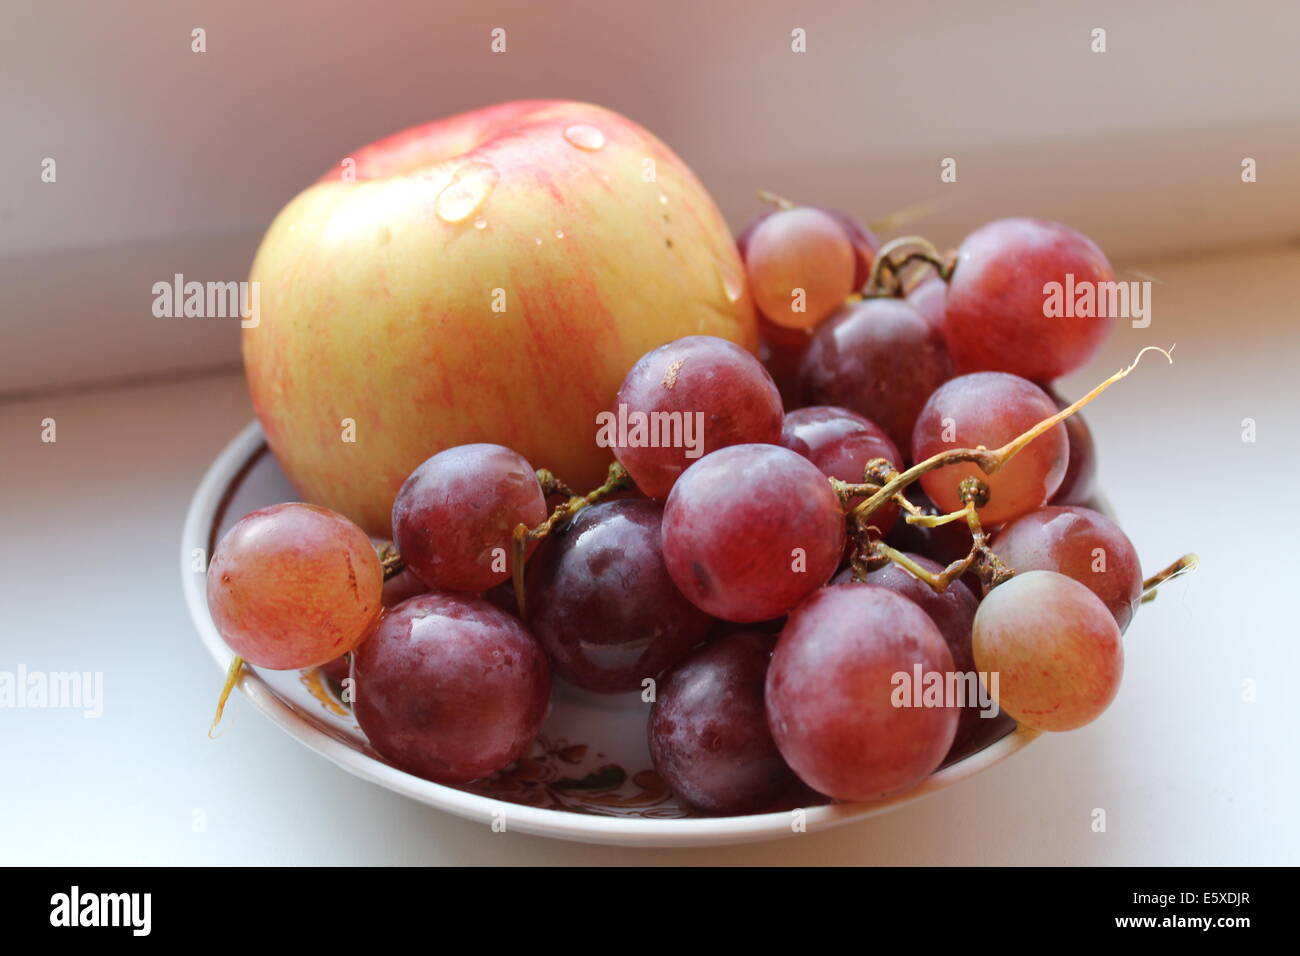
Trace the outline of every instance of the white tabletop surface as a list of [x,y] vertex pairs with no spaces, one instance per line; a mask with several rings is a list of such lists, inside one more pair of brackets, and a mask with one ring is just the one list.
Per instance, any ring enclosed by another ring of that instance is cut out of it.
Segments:
[[[221,676],[197,638],[182,601],[176,565],[181,523],[190,495],[210,460],[252,415],[239,373],[23,399],[0,405],[3,493],[0,497],[0,670],[103,671],[105,708],[97,720],[68,710],[0,709],[0,863],[61,864],[1243,864],[1300,862],[1300,826],[1296,821],[1300,718],[1295,491],[1299,474],[1300,251],[1275,250],[1188,261],[1134,264],[1156,283],[1150,329],[1120,328],[1096,363],[1065,383],[1072,392],[1124,365],[1142,345],[1178,343],[1172,368],[1155,355],[1095,404],[1088,416],[1099,442],[1104,486],[1149,571],[1192,549],[1204,558],[1200,573],[1167,586],[1157,601],[1143,607],[1126,637],[1126,679],[1118,700],[1099,721],[1072,734],[1046,736],[1007,762],[916,805],[850,827],[763,844],[701,850],[640,850],[585,846],[503,832],[443,814],[356,779],[294,742],[240,698],[233,701],[220,739],[205,736]],[[57,419],[57,443],[40,442],[41,419]],[[1256,420],[1257,442],[1241,440],[1245,418]],[[1106,812],[1105,833],[1092,828],[1098,807]]]

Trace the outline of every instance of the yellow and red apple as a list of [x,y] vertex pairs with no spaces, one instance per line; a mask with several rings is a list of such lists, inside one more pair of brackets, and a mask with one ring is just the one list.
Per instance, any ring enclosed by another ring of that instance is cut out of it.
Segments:
[[731,234],[712,200],[685,164],[652,134],[616,113],[584,103],[520,100],[401,131],[355,152],[290,202],[272,224],[256,256],[250,279],[260,284],[260,320],[243,331],[244,360],[255,409],[274,454],[303,497],[349,516],[372,534],[388,535],[392,501],[405,476],[433,453],[468,441],[504,444],[578,488],[597,484],[613,456],[595,443],[597,413],[608,409],[625,373],[646,351],[687,334],[717,335],[754,349],[757,341],[753,306]]

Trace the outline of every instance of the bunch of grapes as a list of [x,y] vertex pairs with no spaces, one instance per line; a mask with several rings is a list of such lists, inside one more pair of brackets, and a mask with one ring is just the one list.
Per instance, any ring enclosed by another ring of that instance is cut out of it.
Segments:
[[836,800],[876,800],[911,789],[942,764],[980,749],[1019,725],[1036,730],[1070,730],[1097,718],[1117,693],[1123,662],[1121,637],[1141,600],[1191,558],[1144,582],[1134,546],[1116,524],[1090,506],[1096,467],[1093,440],[1077,409],[1133,369],[1122,370],[1077,403],[1051,392],[1051,381],[1089,361],[1114,320],[1045,318],[1045,283],[1114,278],[1096,245],[1066,227],[1029,219],[1004,220],[981,227],[948,258],[915,238],[885,245],[841,212],[782,202],[737,239],[764,333],[766,364],[733,343],[702,335],[676,340],[641,357],[610,404],[641,427],[619,430],[608,482],[583,496],[509,449],[489,443],[438,452],[409,475],[393,503],[393,543],[376,545],[346,518],[310,504],[284,504],[245,516],[220,542],[208,573],[208,600],[217,628],[242,661],[272,669],[323,667],[337,680],[350,680],[355,717],[376,751],[397,766],[435,781],[459,784],[500,771],[527,751],[547,714],[553,678],[598,693],[638,692],[629,706],[647,708],[649,750],[655,768],[684,803],[708,813],[754,812],[809,789]]

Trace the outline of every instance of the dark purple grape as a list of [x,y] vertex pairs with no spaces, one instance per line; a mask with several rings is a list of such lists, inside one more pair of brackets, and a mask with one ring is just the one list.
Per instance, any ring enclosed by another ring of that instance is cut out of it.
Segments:
[[508,578],[513,564],[512,533],[518,523],[532,527],[544,521],[547,514],[545,499],[535,472],[523,457],[502,445],[470,444],[450,448],[431,457],[414,470],[401,487],[394,502],[392,520],[394,541],[408,568],[430,588],[479,593]]
[[320,665],[320,669],[328,679],[336,683],[340,683],[349,676],[351,665],[351,651]]
[[[905,466],[897,449],[883,429],[864,417],[848,410],[829,406],[810,406],[786,413],[780,445],[804,456],[829,476],[853,483],[863,483],[866,463],[882,457],[900,470]],[[899,508],[889,503],[875,511],[871,521],[881,535],[888,533],[896,521]],[[849,501],[847,507],[851,507],[863,500],[860,495]]]
[[391,608],[414,596],[428,592],[429,588],[412,572],[407,568],[384,582],[382,592],[382,603],[385,608]]
[[483,592],[482,597],[494,606],[516,617],[520,617],[517,600],[512,580],[507,580]]
[[661,680],[649,723],[650,754],[655,768],[682,801],[710,813],[744,813],[767,807],[797,782],[779,753],[768,728],[764,700],[765,677],[775,637],[755,631],[742,631],[723,635],[691,655]]
[[528,565],[526,591],[530,628],[550,656],[556,674],[573,684],[592,691],[615,692],[639,689],[646,678],[656,678],[706,638],[713,620],[680,593],[665,568],[661,548],[662,506],[652,501],[627,499],[588,506],[549,538]]
[[[1097,470],[1097,457],[1095,443],[1090,429],[1081,413],[1076,412],[1063,423],[1067,435],[1069,452],[1067,469],[1060,486],[1051,500],[1052,505],[1086,505],[1094,495]],[[1050,388],[1046,390],[1061,409],[1071,404]]]
[[538,644],[518,620],[477,597],[441,591],[413,597],[386,613],[376,631],[353,653],[354,714],[374,749],[405,771],[439,782],[454,783],[478,779],[504,767],[525,753],[539,730],[548,708],[551,682],[546,657]]
[[801,362],[800,378],[803,400],[808,404],[839,406],[857,412],[883,428],[904,457],[911,458],[912,426],[929,395],[951,376],[951,365],[943,341],[911,304],[895,298],[872,298],[846,306],[828,319],[817,331]]

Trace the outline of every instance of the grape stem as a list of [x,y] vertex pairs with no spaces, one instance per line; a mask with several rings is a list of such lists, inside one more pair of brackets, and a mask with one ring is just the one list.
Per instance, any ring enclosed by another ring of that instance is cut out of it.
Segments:
[[[904,516],[908,523],[932,527],[960,520],[965,520],[972,535],[972,548],[966,556],[950,564],[940,572],[930,572],[906,555],[878,540],[870,542],[870,557],[891,561],[902,566],[914,576],[939,593],[945,592],[952,582],[972,570],[988,588],[992,588],[1013,576],[1015,572],[1001,561],[988,545],[988,537],[979,518],[977,509],[988,500],[988,487],[976,478],[963,479],[961,496],[964,503],[963,508],[946,515],[926,515],[917,511]],[[865,574],[859,574],[859,564],[869,568],[873,561],[854,563],[856,579],[865,580]]]
[[[904,295],[902,274],[909,265],[918,262],[928,263],[946,281],[950,277],[955,259],[946,261],[937,248],[928,240],[920,236],[904,236],[890,241],[880,248],[875,257],[870,273],[862,291],[864,296],[880,297],[885,296],[900,297]],[[895,260],[895,256],[901,249],[913,249],[900,259]]]
[[208,736],[211,740],[222,718],[227,701],[241,675],[244,662],[242,657],[234,655],[228,669],[225,683],[220,694],[214,717],[208,731]]
[[1123,379],[1135,369],[1146,352],[1155,351],[1165,356],[1172,365],[1172,346],[1168,351],[1151,345],[1141,350],[1130,365],[1116,372],[1077,401],[1040,422],[998,449],[990,450],[982,446],[940,452],[896,475],[854,508],[850,514],[857,519],[867,517],[924,474],[951,465],[966,462],[974,463],[987,475],[993,475],[1031,442],[1087,405],[1113,384]]
[[796,207],[796,203],[786,198],[765,189],[758,189],[758,196],[759,200],[772,206],[779,211],[789,210]]
[[893,212],[881,218],[868,222],[868,228],[874,233],[890,232],[930,215],[937,209],[946,204],[947,200],[930,199],[921,201]]
[[387,582],[401,573],[405,570],[405,564],[395,545],[390,541],[383,544],[378,550],[378,555],[383,575],[383,581]]
[[900,492],[895,494],[892,499],[906,514],[906,519],[909,524],[916,524],[921,522],[910,520],[914,517],[919,518],[926,518],[931,517],[926,514],[922,508],[914,503]]
[[1199,568],[1200,560],[1198,554],[1190,553],[1181,557],[1164,569],[1143,581],[1141,603],[1148,603],[1156,598],[1158,586],[1164,583],[1184,574],[1193,572]]
[[[1045,419],[1001,447],[991,451],[983,446],[940,452],[900,473],[883,460],[874,459],[866,465],[863,484],[852,484],[831,478],[830,482],[845,508],[854,497],[867,496],[847,511],[849,533],[855,545],[851,560],[855,578],[863,581],[867,573],[887,561],[896,562],[940,593],[954,580],[972,569],[989,589],[1014,576],[1014,570],[1006,566],[989,547],[976,510],[989,502],[989,486],[973,476],[962,479],[958,489],[963,508],[948,514],[929,515],[907,500],[902,490],[930,471],[967,461],[976,464],[985,475],[994,475],[1027,445],[1089,404],[1110,386],[1132,373],[1148,350],[1159,352],[1172,364],[1173,345],[1167,350],[1149,345],[1138,352],[1132,363],[1116,372],[1077,401]],[[867,520],[886,502],[898,503],[904,510],[906,523],[932,528],[965,519],[973,535],[970,553],[938,573],[927,572],[904,554],[867,535]],[[1152,600],[1157,585],[1197,566],[1198,558],[1191,553],[1145,582],[1143,601]],[[886,258],[888,245],[881,250],[881,259]]]
[[[521,619],[526,620],[526,601],[524,572],[528,542],[544,539],[553,529],[583,509],[621,491],[634,489],[635,485],[625,468],[617,462],[610,465],[606,481],[600,486],[584,496],[570,493],[567,499],[556,507],[547,519],[531,530],[525,523],[519,523],[512,531],[512,570],[515,595]],[[567,491],[567,487],[552,476],[553,493]],[[540,481],[544,469],[538,472]],[[543,480],[543,491],[548,486]]]
[[557,494],[561,494],[567,497],[574,497],[578,494],[570,488],[553,474],[549,469],[542,468],[535,472],[544,497],[550,497]]

